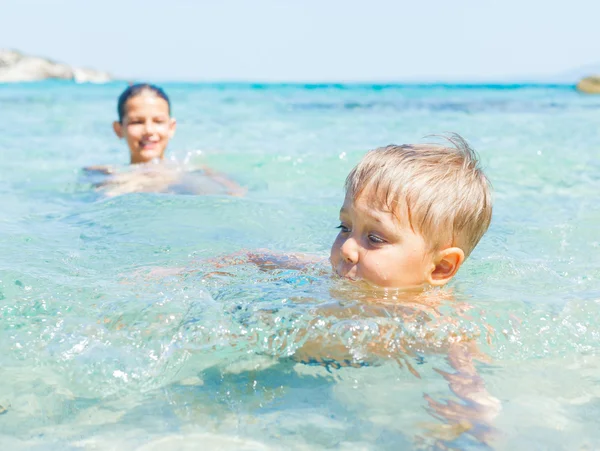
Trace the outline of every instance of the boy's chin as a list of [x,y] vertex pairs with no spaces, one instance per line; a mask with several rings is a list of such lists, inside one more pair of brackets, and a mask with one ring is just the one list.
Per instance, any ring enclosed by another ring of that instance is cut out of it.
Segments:
[[423,285],[417,286],[383,286],[365,279],[357,277],[348,277],[335,273],[342,286],[355,289],[363,290],[371,292],[386,293],[408,293],[423,292],[427,287]]
[[366,289],[370,290],[377,289],[378,287],[365,280],[358,277],[350,277],[345,275],[341,275],[336,273],[337,279],[343,286],[361,289]]

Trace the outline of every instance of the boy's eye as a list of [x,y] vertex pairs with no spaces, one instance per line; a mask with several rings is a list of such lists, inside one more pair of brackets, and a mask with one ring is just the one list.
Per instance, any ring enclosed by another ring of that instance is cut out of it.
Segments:
[[349,228],[342,224],[341,224],[336,228],[339,229],[340,229],[340,233],[347,233],[349,232]]
[[381,244],[385,243],[385,240],[375,235],[370,234],[369,236],[368,234],[368,239],[374,244]]

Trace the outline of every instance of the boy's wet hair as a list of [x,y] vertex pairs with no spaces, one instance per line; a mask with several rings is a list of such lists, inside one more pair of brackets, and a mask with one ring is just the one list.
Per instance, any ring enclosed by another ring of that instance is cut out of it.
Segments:
[[454,134],[445,138],[450,145],[428,144],[404,145],[391,145],[368,152],[348,176],[345,184],[346,194],[355,200],[364,194],[377,206],[393,213],[401,222],[406,221],[413,230],[424,236],[431,250],[453,246],[460,247],[467,257],[488,229],[492,214],[492,203],[490,183],[481,169],[475,152],[461,136]]
[[146,92],[150,92],[163,99],[167,102],[170,115],[171,110],[171,106],[169,98],[162,88],[155,85],[144,83],[139,83],[137,84],[132,84],[119,95],[117,108],[118,112],[119,122],[121,124],[126,113],[126,104],[129,99]]

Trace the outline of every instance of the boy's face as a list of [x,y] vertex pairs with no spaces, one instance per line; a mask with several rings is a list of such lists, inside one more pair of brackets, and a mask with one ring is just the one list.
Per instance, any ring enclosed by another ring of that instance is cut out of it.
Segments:
[[408,289],[422,287],[431,282],[431,275],[436,270],[435,254],[429,251],[423,236],[412,230],[407,220],[400,220],[390,212],[377,207],[370,196],[363,194],[357,200],[347,196],[340,212],[340,231],[332,247],[330,259],[333,269],[339,276],[354,280],[362,280],[380,287]]
[[132,164],[149,162],[155,159],[162,159],[169,140],[174,135],[176,124],[174,119],[170,118],[168,103],[162,98],[151,93],[144,92],[131,98],[126,103],[126,112],[122,123],[114,122],[115,133],[121,138],[125,138],[129,147]]

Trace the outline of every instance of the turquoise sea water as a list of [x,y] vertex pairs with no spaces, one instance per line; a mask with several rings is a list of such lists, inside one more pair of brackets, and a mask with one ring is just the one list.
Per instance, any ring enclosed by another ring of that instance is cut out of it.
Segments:
[[[180,126],[168,152],[176,161],[211,165],[248,188],[245,198],[139,193],[107,198],[92,189],[80,170],[85,165],[127,163],[127,150],[111,133],[116,100],[124,85],[36,84],[0,86],[0,404],[0,450],[374,449],[429,449],[446,446],[462,449],[594,449],[600,446],[597,424],[600,407],[600,97],[580,95],[570,86],[442,86],[166,84]],[[495,189],[495,211],[490,230],[452,284],[455,299],[439,308],[452,327],[429,315],[424,328],[437,326],[434,347],[453,331],[493,331],[476,339],[490,360],[476,367],[490,394],[501,402],[502,411],[488,426],[496,431],[487,443],[427,409],[427,398],[462,402],[437,370],[452,371],[443,352],[412,352],[392,346],[409,337],[419,341],[423,322],[388,305],[377,315],[340,318],[327,312],[361,307],[360,296],[313,268],[307,272],[261,271],[249,264],[223,268],[215,275],[210,260],[247,248],[326,255],[335,235],[344,177],[366,150],[391,143],[422,142],[425,135],[460,132],[478,152]],[[307,335],[334,334],[353,352],[363,353],[378,329],[388,327],[387,357],[370,366],[336,368],[298,364],[286,358]],[[165,277],[147,274],[151,268],[187,268],[184,275]],[[471,306],[463,315],[452,307],[457,304]]]

